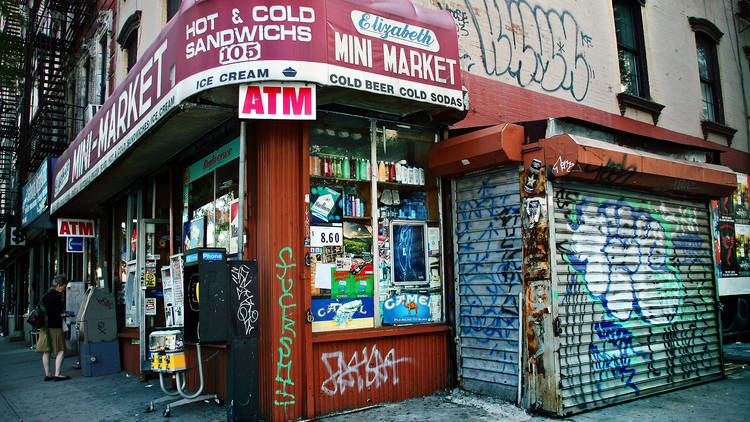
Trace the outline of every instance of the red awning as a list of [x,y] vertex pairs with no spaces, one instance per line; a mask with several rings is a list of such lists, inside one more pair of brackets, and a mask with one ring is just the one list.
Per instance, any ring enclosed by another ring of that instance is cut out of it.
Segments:
[[429,152],[429,167],[433,174],[440,176],[452,176],[513,161],[519,162],[522,160],[521,147],[524,137],[524,127],[512,124],[503,124],[479,130],[445,140],[434,145]]
[[596,140],[566,134],[543,139],[531,149],[524,151],[524,160],[530,162],[532,158],[540,159],[548,170],[548,176],[599,182],[607,185],[639,187],[651,190],[716,198],[730,195],[736,187],[737,180],[734,172],[729,168],[711,164],[675,159],[652,153],[640,151]]

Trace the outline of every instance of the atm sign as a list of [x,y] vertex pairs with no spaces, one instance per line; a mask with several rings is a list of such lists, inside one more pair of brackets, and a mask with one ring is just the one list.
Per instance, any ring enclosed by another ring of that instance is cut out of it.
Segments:
[[57,225],[58,230],[57,231],[59,237],[95,237],[94,220],[72,219],[58,218]]
[[272,119],[295,120],[316,120],[316,92],[314,84],[296,83],[261,83],[249,85],[239,85],[239,119]]

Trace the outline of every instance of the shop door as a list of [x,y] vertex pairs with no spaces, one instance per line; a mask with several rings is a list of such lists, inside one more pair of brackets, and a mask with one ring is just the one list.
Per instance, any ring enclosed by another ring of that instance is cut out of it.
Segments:
[[661,391],[721,377],[722,363],[707,204],[574,184],[555,184],[552,200],[556,257],[553,267],[553,285],[557,318],[554,323],[559,341],[560,411],[565,414],[635,398]]
[[138,223],[136,248],[137,252],[137,268],[139,277],[140,317],[141,322],[139,326],[141,372],[148,371],[151,367],[148,346],[150,333],[156,329],[165,327],[165,319],[160,267],[169,265],[169,221],[160,219],[140,219]]
[[522,252],[521,233],[519,168],[515,166],[506,169],[459,178],[453,181],[453,198],[455,270],[458,280],[456,284],[457,345],[459,380],[463,388],[470,391],[497,396],[510,401],[517,401],[520,365],[519,340],[519,296],[522,287],[521,280]]

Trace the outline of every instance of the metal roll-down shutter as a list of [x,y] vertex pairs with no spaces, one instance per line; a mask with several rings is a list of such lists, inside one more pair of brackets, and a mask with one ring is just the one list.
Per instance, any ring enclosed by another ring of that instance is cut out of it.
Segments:
[[460,383],[466,390],[493,395],[515,401],[518,387],[519,367],[519,315],[518,298],[521,287],[522,250],[521,237],[519,171],[517,165],[511,168],[468,176],[454,180],[453,195],[455,270],[457,277],[457,324]]
[[559,340],[560,411],[566,414],[622,401],[723,376],[722,369],[708,209],[706,203],[681,200],[589,186],[555,183],[553,196],[555,259],[553,270]]

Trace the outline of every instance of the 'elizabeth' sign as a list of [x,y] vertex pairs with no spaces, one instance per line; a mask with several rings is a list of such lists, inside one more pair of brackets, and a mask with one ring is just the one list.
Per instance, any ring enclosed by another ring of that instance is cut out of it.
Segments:
[[95,237],[94,220],[74,219],[58,218],[57,227],[58,237]]
[[[294,92],[284,92],[288,82],[338,87],[460,110],[465,110],[455,23],[449,11],[424,9],[411,5],[410,1],[278,0],[271,5],[265,0],[184,0],[176,16],[171,19],[118,86],[55,164],[50,209],[53,214],[74,197],[141,140],[153,128],[187,99],[203,91],[223,86],[253,84],[256,102],[242,105],[253,118],[281,118],[290,119],[315,118],[314,91],[307,92],[299,84]],[[274,86],[282,92],[273,94]]]
[[316,93],[314,84],[292,83],[266,83],[247,85],[241,85],[239,91],[239,118],[253,119],[316,120]]

